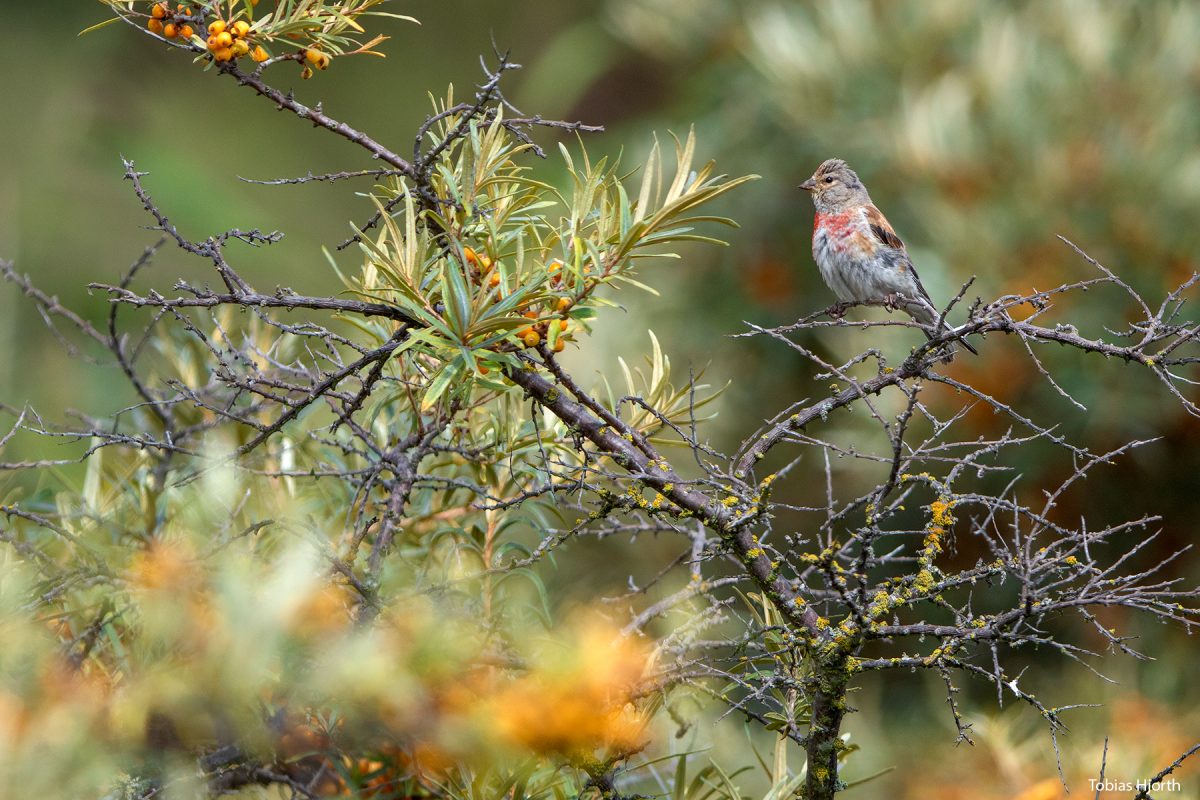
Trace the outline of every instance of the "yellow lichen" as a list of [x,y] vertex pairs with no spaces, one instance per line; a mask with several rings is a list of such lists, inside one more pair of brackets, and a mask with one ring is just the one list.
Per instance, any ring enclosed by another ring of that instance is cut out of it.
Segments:
[[935,582],[932,573],[927,569],[922,569],[917,575],[914,580],[913,586],[915,590],[921,594],[928,594],[932,589]]
[[955,520],[953,516],[950,512],[954,505],[953,499],[943,496],[939,496],[936,500],[929,505],[933,525],[945,528],[951,526]]

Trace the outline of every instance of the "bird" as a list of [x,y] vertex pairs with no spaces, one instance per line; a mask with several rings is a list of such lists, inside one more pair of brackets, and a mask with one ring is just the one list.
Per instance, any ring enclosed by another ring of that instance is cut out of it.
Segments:
[[[940,314],[920,279],[904,244],[884,215],[873,203],[864,184],[843,159],[832,158],[823,162],[809,179],[798,186],[812,195],[815,211],[812,246],[814,259],[824,281],[838,298],[837,311],[843,311],[845,303],[866,302],[881,303],[890,309],[902,309],[925,328],[931,339]],[[971,352],[977,354],[977,350],[963,338],[958,340]],[[942,320],[940,333],[953,330]]]

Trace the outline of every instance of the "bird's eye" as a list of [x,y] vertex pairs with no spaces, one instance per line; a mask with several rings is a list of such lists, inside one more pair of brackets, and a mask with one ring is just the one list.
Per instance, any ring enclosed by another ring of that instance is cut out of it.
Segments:
[[831,176],[827,176],[824,180],[825,184],[830,184],[834,182],[834,178]]

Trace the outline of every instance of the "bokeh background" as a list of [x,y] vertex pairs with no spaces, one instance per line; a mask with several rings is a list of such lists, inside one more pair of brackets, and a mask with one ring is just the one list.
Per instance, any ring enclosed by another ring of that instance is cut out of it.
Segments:
[[[697,248],[643,276],[661,295],[623,295],[624,318],[609,314],[572,362],[582,375],[641,357],[653,328],[679,373],[706,366],[713,383],[731,382],[710,432],[726,448],[773,410],[819,391],[796,355],[763,339],[732,339],[746,321],[780,325],[831,303],[809,255],[811,204],[794,187],[828,156],[844,157],[856,168],[908,245],[934,298],[948,298],[966,278],[977,276],[969,297],[1043,289],[1094,275],[1055,235],[1064,234],[1154,299],[1193,274],[1200,247],[1200,2],[1108,3],[1066,0],[980,4],[959,0],[522,0],[414,0],[393,5],[423,24],[388,24],[387,60],[343,59],[313,82],[294,81],[298,96],[404,149],[430,105],[426,92],[470,91],[494,42],[526,67],[508,83],[509,98],[525,112],[603,124],[608,132],[587,139],[589,151],[637,164],[654,140],[696,126],[702,153],[728,174],[761,174],[724,209],[741,223],[728,249]],[[284,285],[312,294],[339,288],[319,248],[342,240],[371,207],[345,185],[265,187],[237,180],[366,167],[353,146],[270,111],[252,95],[189,66],[185,58],[114,27],[76,38],[105,14],[101,4],[2,1],[5,46],[0,49],[0,254],[65,301],[99,319],[107,306],[86,282],[113,280],[155,237],[122,175],[121,154],[134,160],[159,204],[194,238],[234,226],[283,230],[287,238],[276,247],[240,250],[242,274],[262,288]],[[1148,511],[1163,515],[1160,554],[1187,545],[1196,534],[1200,425],[1134,368],[1048,352],[1056,377],[1089,408],[1081,415],[1053,392],[1014,343],[988,340],[981,356],[954,364],[958,376],[1101,450],[1133,437],[1162,437],[1090,481],[1062,513],[1107,516]],[[979,744],[956,748],[940,685],[918,676],[892,676],[864,687],[848,727],[865,751],[854,761],[857,774],[905,765],[857,796],[1053,798],[1061,794],[1044,725],[1022,709],[996,710],[993,695],[977,686],[964,694]],[[1103,736],[1111,736],[1110,773],[1130,777],[1156,771],[1200,734],[1193,640],[1156,626],[1142,631],[1144,647],[1162,656],[1153,665],[1110,659],[1111,686],[1076,665],[1044,664],[1035,682],[1047,703],[1105,703],[1101,709],[1076,711],[1061,749],[1074,781],[1096,773]],[[32,308],[0,286],[0,400],[58,417],[71,408],[110,412],[125,398],[120,372],[71,362]],[[1067,302],[1050,314],[1095,335],[1128,319],[1128,298],[1107,289]],[[1064,463],[1034,449],[1017,466],[1031,495],[1061,476]],[[167,251],[154,265],[151,281],[208,280],[204,266]],[[841,332],[807,342],[829,360],[843,360],[866,344],[865,334]],[[983,435],[1005,422],[983,411],[968,420]],[[1200,577],[1200,561],[1186,557],[1172,568],[1182,577]],[[1183,797],[1200,797],[1200,777],[1185,772]],[[902,355],[912,343],[897,334],[884,348]],[[596,574],[619,574],[626,565],[618,558]]]

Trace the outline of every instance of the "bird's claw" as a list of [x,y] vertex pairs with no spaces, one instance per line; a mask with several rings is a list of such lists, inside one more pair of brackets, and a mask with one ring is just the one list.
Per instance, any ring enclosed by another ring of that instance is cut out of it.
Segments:
[[825,313],[831,318],[838,321],[844,317],[850,305],[848,302],[837,302],[830,306]]

